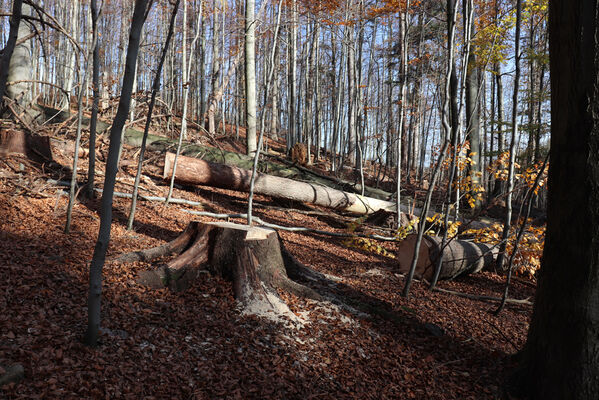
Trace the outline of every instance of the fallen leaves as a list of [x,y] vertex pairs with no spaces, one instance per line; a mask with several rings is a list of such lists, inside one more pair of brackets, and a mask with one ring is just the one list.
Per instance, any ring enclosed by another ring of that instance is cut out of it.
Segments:
[[[0,282],[0,365],[22,363],[27,374],[23,383],[2,387],[2,398],[160,398],[283,398],[290,399],[397,398],[444,399],[494,398],[500,385],[505,356],[513,352],[512,346],[485,321],[491,321],[519,346],[523,345],[530,309],[511,307],[497,318],[490,316],[486,304],[441,293],[431,293],[416,284],[411,299],[401,299],[399,292],[403,279],[395,274],[394,260],[360,249],[346,247],[338,240],[313,234],[281,233],[286,246],[300,261],[328,277],[326,282],[301,282],[330,295],[333,303],[311,301],[281,293],[291,310],[309,321],[298,330],[250,316],[244,317],[237,312],[230,282],[202,273],[195,285],[181,294],[164,289],[154,291],[135,285],[136,273],[149,267],[142,263],[104,266],[102,344],[95,350],[80,344],[86,323],[88,270],[98,227],[98,199],[79,204],[71,235],[62,234],[64,196],[59,196],[59,189],[49,189],[41,196],[14,195],[4,180],[0,180],[0,266],[3,278]],[[116,198],[110,255],[151,247],[173,239],[192,217],[174,206],[145,202],[139,202],[134,236],[124,229],[129,201]],[[219,212],[242,212],[245,195],[226,190],[198,189],[195,193],[176,190],[177,196],[204,203],[206,208]],[[501,279],[487,272],[445,284],[449,289],[472,293],[495,295],[502,289]],[[260,208],[260,204],[277,203],[257,195],[257,215],[270,222],[284,224],[292,217],[313,228],[333,230],[315,217],[281,210]],[[530,297],[534,289],[516,282],[513,296]],[[438,326],[444,334],[434,335],[424,327],[428,323]],[[366,313],[364,309],[383,310],[380,314]]]

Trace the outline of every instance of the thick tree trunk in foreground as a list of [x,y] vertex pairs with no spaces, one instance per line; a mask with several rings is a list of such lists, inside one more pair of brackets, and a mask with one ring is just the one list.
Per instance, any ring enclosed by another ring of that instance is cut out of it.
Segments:
[[[430,281],[434,275],[434,271],[440,255],[442,259],[439,279],[452,279],[460,275],[476,273],[493,265],[497,255],[497,249],[491,245],[460,240],[453,240],[447,243],[442,252],[442,238],[434,236],[424,235],[419,252],[418,262],[416,266],[415,276]],[[398,259],[400,272],[405,273],[409,271],[414,252],[415,243],[418,236],[414,234],[409,236],[401,242],[399,250]]]
[[599,247],[599,84],[598,78],[599,31],[598,26],[599,2],[588,0],[577,1],[555,0],[550,2],[549,19],[552,119],[546,240],[527,344],[524,349],[524,361],[520,384],[524,394],[533,399],[599,399]]
[[310,289],[290,280],[287,275],[287,268],[294,268],[284,261],[277,233],[271,229],[241,225],[226,222],[202,223],[194,221],[190,223],[180,236],[165,245],[143,251],[125,254],[114,261],[118,262],[149,261],[169,254],[180,253],[173,259],[157,269],[141,272],[137,282],[155,288],[169,287],[174,290],[184,290],[192,285],[202,271],[206,270],[233,283],[234,296],[241,304],[245,313],[261,315],[270,312],[276,315],[286,315],[294,319],[284,302],[279,297],[275,289],[282,289],[303,297],[320,298],[317,294]]
[[[265,174],[257,174],[255,182],[254,193],[313,204],[358,214],[368,214],[381,209],[395,211],[395,203],[362,196],[345,192],[316,184],[297,181]],[[250,189],[251,171],[225,165],[208,162],[193,158],[179,156],[175,180],[180,183],[211,186],[246,192]],[[167,152],[165,159],[164,170],[164,178],[169,179],[172,175],[172,167],[175,155]]]

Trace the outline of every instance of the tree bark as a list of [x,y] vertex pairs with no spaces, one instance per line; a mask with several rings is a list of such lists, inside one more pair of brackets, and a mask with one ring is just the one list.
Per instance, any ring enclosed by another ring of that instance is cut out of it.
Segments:
[[[395,203],[393,202],[366,197],[333,189],[317,184],[296,181],[289,179],[263,174],[257,174],[254,191],[259,194],[309,203],[358,214],[367,214],[382,209],[395,212]],[[188,157],[180,156],[178,161],[176,181],[184,184],[205,185],[246,192],[250,190],[251,171],[225,165],[213,163]],[[175,155],[167,152],[164,165],[164,179],[170,179],[172,175],[172,163]]]
[[114,190],[118,165],[118,157],[122,132],[129,110],[142,28],[145,21],[146,12],[151,0],[136,0],[132,21],[128,47],[127,52],[125,72],[119,105],[110,134],[110,141],[106,165],[105,179],[100,211],[100,227],[90,267],[90,274],[88,304],[88,324],[85,339],[86,343],[91,346],[97,345],[101,320],[102,271],[110,238],[112,219],[112,197]]
[[[472,196],[476,195],[476,187],[481,186],[482,164],[482,159],[480,149],[480,128],[479,83],[480,71],[477,65],[476,52],[470,51],[468,55],[466,71],[465,85],[466,93],[466,137],[470,145],[468,152],[468,157],[472,159],[472,164],[468,166],[468,173],[470,177]],[[470,37],[475,37],[474,26],[474,17],[471,3],[465,0],[464,5],[464,12],[471,13],[472,18],[468,18],[470,26]],[[480,201],[476,200],[474,206],[478,209],[481,205]]]
[[90,5],[90,9],[92,25],[92,41],[93,45],[92,60],[92,72],[93,100],[92,107],[89,130],[89,155],[88,178],[86,189],[86,196],[91,199],[94,195],[95,169],[96,153],[96,141],[97,123],[99,107],[100,91],[100,56],[98,40],[98,21],[100,14],[97,4],[97,0],[91,0]]
[[[438,279],[452,279],[461,275],[476,273],[493,265],[498,252],[492,245],[461,240],[449,240],[443,248],[442,243],[442,237],[424,235],[422,245],[419,249],[419,255],[414,274],[416,278],[423,278],[429,281],[434,278],[435,268],[440,259],[441,267]],[[407,273],[413,260],[415,244],[418,235],[414,234],[409,236],[401,242],[398,254],[399,270],[403,273]]]
[[12,14],[10,20],[10,29],[8,39],[5,46],[0,63],[0,104],[4,104],[3,95],[4,97],[6,91],[9,72],[9,68],[13,53],[15,49],[19,34],[22,14],[22,0],[13,0]]
[[175,253],[179,253],[176,257],[156,269],[140,272],[137,282],[153,288],[167,287],[177,291],[185,290],[192,285],[203,270],[232,282],[234,295],[244,309],[244,313],[263,315],[270,312],[276,315],[285,315],[293,319],[293,315],[277,294],[276,289],[288,291],[300,296],[316,299],[321,297],[308,288],[288,279],[287,270],[294,267],[285,261],[276,230],[224,222],[204,223],[194,221],[189,224],[179,237],[167,244],[150,249],[123,255],[116,260],[120,262],[143,261],[149,262],[160,257]]
[[[9,63],[8,72],[6,93],[9,98],[19,104],[26,106],[31,100],[31,83],[25,81],[31,80],[33,72],[32,66],[31,47],[31,39],[21,41],[30,35],[31,31],[31,26],[29,22],[24,22],[17,25],[18,31],[17,43],[15,46]],[[26,4],[21,7],[21,16],[31,16],[31,7]],[[18,82],[20,83],[11,84],[11,82]]]
[[598,20],[599,6],[596,1],[584,0],[580,1],[554,0],[549,4],[549,27],[551,82],[551,142],[548,191],[547,227],[545,244],[532,319],[523,358],[522,370],[516,371],[517,379],[512,382],[532,399],[595,399],[599,398],[599,301],[599,169],[599,84],[598,80],[599,28]]
[[246,0],[245,27],[245,71],[246,93],[246,120],[247,124],[246,139],[246,154],[253,155],[257,148],[256,125],[256,82],[255,59],[255,24],[256,24],[254,7],[256,3],[252,0]]

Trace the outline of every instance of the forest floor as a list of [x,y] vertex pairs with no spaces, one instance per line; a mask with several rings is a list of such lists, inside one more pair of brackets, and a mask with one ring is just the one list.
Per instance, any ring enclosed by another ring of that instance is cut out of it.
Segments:
[[[239,313],[229,282],[204,273],[194,286],[183,292],[147,289],[134,281],[139,272],[153,267],[142,262],[117,265],[107,262],[104,268],[101,345],[90,349],[81,343],[87,320],[87,298],[89,267],[99,227],[99,199],[78,202],[74,208],[71,234],[63,233],[68,197],[63,188],[46,183],[51,174],[20,156],[10,156],[0,161],[0,365],[22,364],[26,372],[22,382],[0,387],[0,397],[8,399],[207,399],[220,398],[243,399],[498,399],[510,357],[524,344],[532,307],[510,304],[498,317],[491,314],[497,305],[427,290],[423,283],[415,283],[408,299],[400,295],[404,282],[393,259],[344,245],[342,239],[315,234],[280,232],[285,246],[299,261],[330,278],[329,291],[347,304],[364,304],[380,312],[367,313],[280,293],[293,312],[305,322],[293,325]],[[125,230],[131,200],[115,198],[109,257],[162,244],[176,237],[191,220],[210,221],[183,211],[189,209],[226,213],[244,213],[248,195],[218,188],[176,188],[173,196],[202,203],[202,208],[140,201],[133,232]],[[284,208],[300,209],[304,206],[257,196],[255,214],[267,222],[341,232],[348,230],[331,226],[323,219]],[[489,271],[439,284],[442,288],[478,295],[500,296],[505,279]],[[514,298],[534,297],[534,283],[516,277],[509,295]],[[135,165],[120,170],[117,191],[130,193]],[[145,180],[141,194],[165,196],[169,187],[164,182]],[[57,154],[56,160],[67,168],[70,164],[69,155]],[[125,159],[136,160],[135,149],[125,149]],[[384,243],[389,252],[397,251],[397,243]],[[88,169],[84,159],[80,174]]]

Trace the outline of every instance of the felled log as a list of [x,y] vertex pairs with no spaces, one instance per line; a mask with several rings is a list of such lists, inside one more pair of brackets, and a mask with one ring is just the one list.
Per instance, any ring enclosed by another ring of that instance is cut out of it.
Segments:
[[287,266],[283,258],[277,232],[271,229],[224,222],[205,223],[191,222],[178,238],[164,245],[149,249],[123,255],[112,261],[116,262],[151,261],[170,254],[177,253],[176,257],[157,268],[141,272],[138,277],[137,282],[155,289],[167,287],[177,291],[187,289],[204,270],[232,282],[234,295],[246,313],[256,314],[273,313],[277,315],[286,315],[293,320],[293,315],[277,294],[277,289],[288,291],[300,296],[317,299],[321,297],[310,289],[289,279],[287,273]]
[[[395,203],[345,192],[321,185],[313,183],[302,182],[280,177],[258,173],[255,182],[254,192],[258,194],[313,204],[357,214],[369,214],[381,209],[389,211],[395,210]],[[250,187],[251,171],[227,165],[219,164],[188,157],[180,156],[177,163],[175,181],[182,184],[204,185],[240,191],[248,192]],[[171,179],[175,154],[167,153],[165,157],[163,178]]]
[[[487,244],[454,239],[446,244],[445,248],[441,248],[442,238],[434,236],[424,235],[421,246],[415,273],[415,277],[431,281],[438,261],[441,256],[441,268],[439,279],[452,279],[460,275],[476,273],[486,268],[490,268],[495,262],[498,252],[497,248]],[[397,257],[400,272],[407,273],[412,262],[417,235],[413,234],[405,238],[400,244]]]

